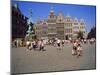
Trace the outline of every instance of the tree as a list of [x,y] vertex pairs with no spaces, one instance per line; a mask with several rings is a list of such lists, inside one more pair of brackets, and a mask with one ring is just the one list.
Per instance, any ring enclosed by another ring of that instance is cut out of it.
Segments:
[[83,39],[83,32],[81,31],[80,30],[77,34],[77,38],[80,39],[78,38]]
[[92,27],[94,28],[91,28],[90,32],[89,32],[87,37],[88,39],[95,38],[96,38],[96,27]]
[[37,39],[37,35],[34,35],[33,39]]

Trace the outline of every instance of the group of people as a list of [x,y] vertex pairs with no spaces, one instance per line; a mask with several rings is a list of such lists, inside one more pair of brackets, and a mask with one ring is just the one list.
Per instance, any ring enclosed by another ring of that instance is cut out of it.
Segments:
[[82,39],[79,41],[83,44],[91,44],[91,45],[95,43],[97,41],[93,38],[89,39]]
[[66,40],[61,40],[57,38],[49,40],[48,40],[47,44],[50,45],[51,45],[55,47],[59,50],[61,50],[62,47],[64,47],[65,41]]
[[27,49],[32,50],[32,49],[36,50],[38,47],[38,51],[39,50],[42,51],[40,50],[44,51],[45,49],[44,48],[45,44],[43,40],[35,40],[29,41],[30,40],[26,41],[26,45]]
[[76,55],[78,57],[82,55],[82,46],[80,41],[78,40],[74,40],[73,44],[72,55]]
[[18,48],[19,47],[24,47],[25,45],[23,39],[19,40],[20,39],[16,39],[12,40],[12,47]]
[[41,50],[45,50],[45,46],[48,45],[56,47],[58,50],[62,50],[61,49],[64,45],[65,41],[63,40],[58,39],[52,40],[46,40],[40,39],[42,40],[38,40],[28,41],[30,40],[26,41],[26,45],[27,49],[32,50],[32,49],[36,50],[37,49]]
[[72,49],[72,53],[73,57],[74,55],[78,57],[82,55],[83,49],[82,48],[82,44],[87,44],[88,43],[92,44],[95,43],[95,39],[85,40],[87,39],[81,40],[83,39],[79,40],[81,39],[71,40],[61,40],[57,38],[53,39],[45,40],[41,39],[31,40],[32,41],[28,40],[24,42],[23,40],[13,40],[13,46],[16,47],[25,47],[29,50],[34,50],[45,51],[45,49],[46,51],[45,46],[49,45],[50,46],[54,46],[54,47],[58,49],[56,50],[62,50],[63,47],[68,46],[66,44],[70,43],[72,46],[73,44]]

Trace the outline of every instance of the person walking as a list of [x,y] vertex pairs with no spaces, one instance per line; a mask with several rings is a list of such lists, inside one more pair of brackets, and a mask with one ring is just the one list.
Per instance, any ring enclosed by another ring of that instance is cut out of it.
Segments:
[[81,56],[82,52],[82,47],[80,43],[79,43],[77,47],[77,57]]
[[64,48],[64,40],[62,40],[62,45]]
[[28,50],[31,44],[29,40],[27,41],[26,42],[26,47]]
[[61,45],[60,44],[61,42],[58,38],[57,40],[57,49],[60,50],[61,50]]
[[42,39],[40,42],[40,51],[43,50],[41,51],[45,51],[44,48],[44,43]]
[[44,41],[42,39],[41,46],[41,50],[44,51]]
[[74,40],[73,44],[72,55],[77,55],[77,42]]
[[40,41],[39,39],[38,44],[39,51],[41,51],[41,39]]
[[35,51],[36,48],[36,41],[34,39],[32,42],[32,46]]

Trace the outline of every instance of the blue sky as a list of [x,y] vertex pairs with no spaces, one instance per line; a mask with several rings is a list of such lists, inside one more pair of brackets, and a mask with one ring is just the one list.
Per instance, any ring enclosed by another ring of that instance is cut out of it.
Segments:
[[21,1],[14,1],[11,3],[16,4],[17,3],[19,7],[19,8],[24,15],[28,17],[29,17],[29,9],[32,9],[33,15],[32,13],[33,17],[32,18],[33,22],[36,22],[39,17],[41,20],[49,18],[48,17],[49,13],[51,9],[52,6],[56,16],[57,14],[58,16],[58,12],[61,11],[64,17],[65,16],[70,15],[72,19],[73,18],[77,17],[79,19],[83,18],[85,22],[87,31],[89,32],[92,27],[95,26],[96,22],[95,19],[96,21],[96,7],[95,6],[83,5],[79,5],[65,4],[61,4],[51,3],[35,2]]

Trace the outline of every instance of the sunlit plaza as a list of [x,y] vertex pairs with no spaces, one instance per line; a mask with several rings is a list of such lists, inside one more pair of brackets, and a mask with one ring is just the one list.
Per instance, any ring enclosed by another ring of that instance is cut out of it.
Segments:
[[12,48],[11,53],[12,51],[12,56],[11,54],[12,60],[13,60],[11,64],[12,72],[15,73],[22,73],[37,72],[41,72],[56,71],[62,71],[67,70],[65,71],[72,70],[79,70],[94,69],[96,68],[95,53],[96,53],[95,48],[95,44],[85,44],[81,45],[83,46],[83,52],[82,57],[81,55],[78,59],[77,57],[72,55],[71,52],[72,54],[71,50],[72,52],[72,44],[65,44],[64,47],[63,46],[61,50],[57,50],[57,47],[51,46],[52,45],[48,45],[45,47],[45,51],[39,51],[38,49],[34,50],[28,50],[28,49],[24,47],[16,48]]

